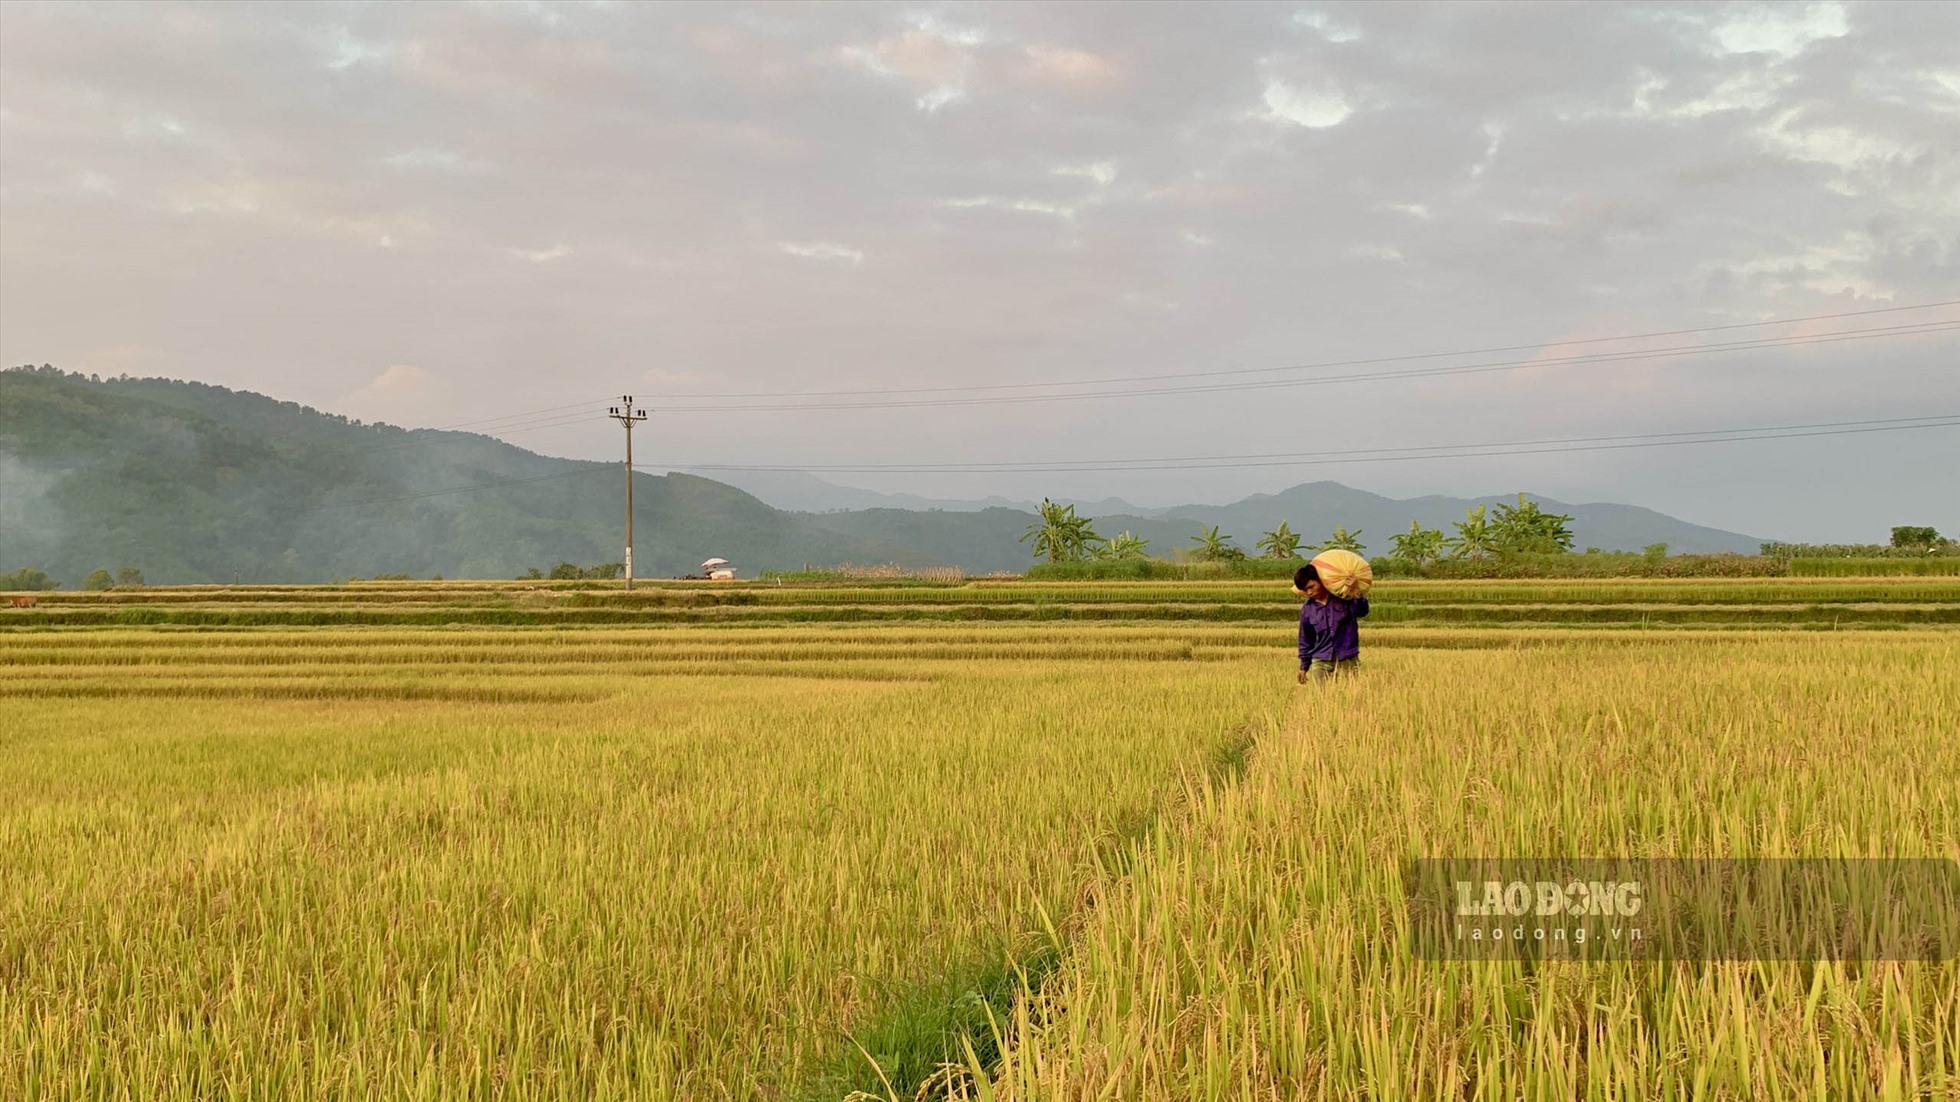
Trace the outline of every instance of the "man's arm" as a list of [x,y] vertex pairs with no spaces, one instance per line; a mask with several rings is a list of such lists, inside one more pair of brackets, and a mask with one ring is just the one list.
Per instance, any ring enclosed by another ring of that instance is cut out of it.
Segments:
[[1310,656],[1314,648],[1315,638],[1313,629],[1306,617],[1306,611],[1303,606],[1300,618],[1298,637],[1298,647],[1301,670],[1307,670],[1310,664]]
[[1367,616],[1369,612],[1369,601],[1366,596],[1362,596],[1355,599],[1353,615],[1358,618]]

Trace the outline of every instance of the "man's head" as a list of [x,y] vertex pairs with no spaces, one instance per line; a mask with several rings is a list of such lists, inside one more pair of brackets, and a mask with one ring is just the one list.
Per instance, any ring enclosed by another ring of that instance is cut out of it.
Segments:
[[1293,582],[1293,589],[1296,594],[1312,600],[1321,600],[1327,593],[1319,577],[1317,569],[1309,562],[1296,571]]

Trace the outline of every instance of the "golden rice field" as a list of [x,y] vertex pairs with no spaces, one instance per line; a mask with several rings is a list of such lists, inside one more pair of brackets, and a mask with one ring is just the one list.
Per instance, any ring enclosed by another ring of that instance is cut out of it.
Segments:
[[1945,962],[1432,963],[1411,952],[1400,879],[1405,858],[1454,854],[1649,856],[1960,856],[1960,578],[1382,584],[1361,678],[1321,688],[1294,684],[1289,594],[1235,582],[598,588],[424,583],[68,594],[0,615],[0,1098],[59,1099],[345,1098],[896,1099],[1927,1099],[1960,1098],[1960,930],[1944,932]]

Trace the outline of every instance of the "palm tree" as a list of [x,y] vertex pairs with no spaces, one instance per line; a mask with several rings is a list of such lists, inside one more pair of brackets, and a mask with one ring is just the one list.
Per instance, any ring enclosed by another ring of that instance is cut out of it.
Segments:
[[1297,557],[1297,552],[1303,538],[1291,530],[1287,522],[1283,521],[1272,531],[1267,533],[1257,542],[1256,546],[1267,551],[1266,557],[1274,559],[1289,559]]
[[1467,508],[1465,521],[1452,524],[1458,535],[1445,541],[1457,558],[1477,560],[1492,554],[1496,550],[1495,535],[1486,517],[1486,506],[1479,505],[1472,508]]
[[1102,545],[1099,551],[1100,557],[1116,560],[1139,560],[1146,557],[1146,550],[1149,540],[1135,536],[1132,532],[1125,530]]
[[1053,564],[1082,558],[1104,541],[1092,529],[1092,518],[1076,516],[1074,506],[1062,506],[1044,498],[1039,511],[1039,520],[1020,537],[1021,542],[1032,542],[1033,555]]
[[1358,554],[1365,550],[1365,546],[1359,540],[1362,530],[1358,529],[1351,533],[1343,526],[1337,526],[1332,535],[1318,546],[1318,550],[1329,550],[1338,549],[1353,552]]

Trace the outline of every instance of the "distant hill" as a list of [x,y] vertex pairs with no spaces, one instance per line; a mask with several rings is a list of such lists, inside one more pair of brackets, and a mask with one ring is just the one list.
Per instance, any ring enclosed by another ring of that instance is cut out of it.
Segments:
[[[505,578],[562,561],[615,563],[623,553],[623,486],[619,465],[550,458],[477,434],[365,424],[248,392],[162,379],[97,380],[43,368],[0,371],[0,570],[36,565],[70,588],[95,568],[138,567],[151,582],[306,582],[385,573]],[[907,548],[854,538],[773,508],[738,489],[695,476],[639,474],[635,482],[636,573],[642,576],[680,575],[713,554],[732,558],[747,571],[845,561],[933,564]]]
[[[0,571],[37,566],[70,587],[95,568],[139,567],[152,582],[312,582],[383,573],[510,578],[531,567],[619,561],[622,539],[620,467],[543,456],[479,434],[366,424],[253,393],[164,379],[95,379],[43,367],[0,371]],[[746,572],[848,562],[962,566],[973,573],[1024,569],[1031,557],[1020,537],[1034,520],[1031,502],[937,501],[834,486],[806,474],[759,481],[742,471],[751,487],[805,504],[792,512],[721,481],[682,473],[635,476],[636,574],[678,576],[713,554],[733,559]],[[1245,549],[1283,519],[1314,541],[1338,524],[1359,530],[1373,554],[1413,520],[1443,528],[1474,504],[1509,500],[1432,497],[1396,500],[1326,481],[1225,504],[1142,510],[1119,500],[1078,503],[1106,537],[1127,529],[1150,540],[1155,555],[1188,546],[1200,527],[1217,523]],[[1548,509],[1573,515],[1578,548],[1637,549],[1660,541],[1681,552],[1754,551],[1759,539],[1681,522],[1651,510],[1616,504],[1570,504],[1543,499]]]
[[[1462,520],[1468,507],[1516,502],[1516,493],[1469,499],[1433,495],[1410,499],[1393,499],[1326,480],[1299,485],[1273,495],[1254,495],[1227,506],[1182,506],[1152,513],[1155,520],[1217,525],[1243,539],[1253,538],[1284,520],[1314,541],[1328,534],[1336,524],[1363,531],[1362,540],[1374,552],[1388,551],[1392,535],[1408,530],[1411,520],[1448,531],[1451,523]],[[1613,503],[1572,503],[1531,494],[1547,511],[1571,515],[1576,549],[1638,550],[1655,543],[1665,543],[1676,553],[1757,552],[1763,540],[1756,537],[1688,523],[1647,508]]]
[[[1249,551],[1258,537],[1282,521],[1316,541],[1339,525],[1362,530],[1364,542],[1376,553],[1387,551],[1393,535],[1407,530],[1412,519],[1445,531],[1471,507],[1516,502],[1516,493],[1476,498],[1435,496],[1398,500],[1326,480],[1298,485],[1276,494],[1256,494],[1227,505],[1196,504],[1144,509],[1116,498],[1094,501],[1057,497],[1097,520],[1096,529],[1105,536],[1127,529],[1153,541],[1151,551],[1159,555],[1188,544],[1201,526],[1218,525]],[[1024,530],[1035,503],[996,498],[974,501],[928,499],[833,485],[814,476],[800,473],[737,471],[718,474],[778,508],[827,512],[817,520],[837,532],[895,533],[901,525],[917,539],[928,539],[919,521],[888,517],[891,512],[922,508],[969,514],[990,511],[999,532],[976,520],[941,517],[937,530],[958,533],[966,552],[995,569],[1020,568],[1027,556],[1010,557],[1003,538],[1010,518],[999,515],[1013,510]],[[1572,516],[1577,549],[1638,550],[1658,542],[1682,553],[1755,552],[1764,541],[1758,537],[1692,524],[1643,507],[1610,503],[1569,503],[1533,495],[1548,510]]]

